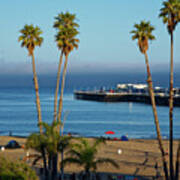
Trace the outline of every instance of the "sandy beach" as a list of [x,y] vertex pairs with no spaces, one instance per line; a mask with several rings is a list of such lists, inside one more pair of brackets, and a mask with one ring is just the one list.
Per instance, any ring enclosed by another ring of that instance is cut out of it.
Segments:
[[[132,139],[128,141],[122,141],[106,140],[106,144],[102,144],[99,148],[98,155],[100,157],[106,157],[114,159],[119,165],[118,169],[106,164],[102,165],[98,168],[98,172],[103,172],[116,173],[132,175],[145,176],[156,176],[157,171],[163,176],[163,170],[161,162],[161,155],[158,147],[157,140]],[[5,151],[1,151],[0,154],[1,157],[6,157],[13,160],[19,159],[23,159],[24,156],[26,156],[26,150],[22,149],[6,149]],[[12,140],[16,140],[18,142],[22,145],[24,145],[26,140],[25,138],[12,137],[4,136],[0,136],[0,145],[6,145],[8,141]],[[73,172],[78,172],[83,169],[79,167],[74,165],[69,165],[65,167],[65,171],[70,173]],[[164,141],[164,146],[168,154],[168,141]],[[175,141],[175,152],[177,147],[178,143],[179,142]],[[119,155],[118,153],[119,148],[123,152]],[[31,149],[29,152],[30,154],[34,153]],[[155,165],[158,164],[158,168],[156,170]],[[174,157],[177,155],[174,153]],[[93,139],[89,139],[90,141]],[[167,158],[168,160],[168,155]]]

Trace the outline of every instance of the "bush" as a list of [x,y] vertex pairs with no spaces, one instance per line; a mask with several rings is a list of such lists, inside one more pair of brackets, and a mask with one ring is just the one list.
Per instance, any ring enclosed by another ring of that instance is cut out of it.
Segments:
[[19,161],[15,162],[10,161],[4,158],[0,158],[0,180],[37,180],[38,178],[36,174],[28,165],[24,163]]

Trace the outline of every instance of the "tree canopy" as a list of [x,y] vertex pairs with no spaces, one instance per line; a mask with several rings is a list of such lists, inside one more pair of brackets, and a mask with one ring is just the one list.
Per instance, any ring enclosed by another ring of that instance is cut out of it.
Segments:
[[75,22],[76,18],[75,14],[71,14],[68,12],[64,13],[60,13],[56,18],[55,16],[55,22],[53,27],[57,30],[57,34],[55,35],[55,39],[57,43],[58,48],[63,51],[64,54],[66,55],[70,53],[74,48],[78,48],[79,39],[76,38],[76,37],[79,33],[77,29],[80,26]]
[[163,23],[166,24],[167,24],[167,28],[169,33],[170,33],[175,30],[177,24],[180,20],[180,0],[169,0],[164,2],[163,3],[163,8],[160,9],[160,12],[159,17],[163,19]]
[[38,26],[34,27],[31,23],[31,25],[28,25],[26,24],[23,29],[20,30],[20,33],[23,35],[19,36],[18,42],[19,41],[23,42],[21,44],[22,47],[26,47],[28,50],[30,56],[31,56],[36,46],[41,46],[42,42],[43,42],[43,38],[39,36],[43,33],[42,32]]
[[155,37],[152,33],[152,32],[155,28],[151,25],[149,21],[148,22],[144,21],[141,21],[140,24],[135,24],[134,27],[136,29],[130,32],[131,33],[133,34],[132,39],[133,40],[137,39],[138,41],[138,45],[140,50],[143,54],[147,51],[149,46],[148,45],[148,40],[154,40],[155,38]]

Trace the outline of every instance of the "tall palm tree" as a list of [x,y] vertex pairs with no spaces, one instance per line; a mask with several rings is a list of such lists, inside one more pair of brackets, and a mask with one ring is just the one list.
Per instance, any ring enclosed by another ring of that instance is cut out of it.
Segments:
[[[65,82],[65,78],[67,69],[68,58],[69,54],[74,48],[78,48],[78,44],[79,40],[76,38],[75,38],[78,33],[77,29],[79,26],[78,24],[74,22],[76,19],[76,18],[75,14],[71,14],[67,12],[68,13],[62,13],[60,14],[55,18],[56,20],[54,24],[54,26],[57,30],[58,31],[55,37],[56,37],[56,41],[58,46],[61,51],[60,61],[59,64],[57,76],[56,90],[55,94],[54,105],[54,121],[56,121],[56,117],[59,123],[61,123],[61,118],[63,102],[63,98]],[[57,112],[57,107],[58,95],[60,78],[60,74],[62,62],[63,55],[65,56],[65,60],[63,69],[61,85],[61,90],[60,94],[58,110],[58,115]],[[60,132],[60,124],[57,128],[57,131]],[[62,175],[63,173],[63,169],[61,169],[62,171]],[[58,160],[58,153],[57,155],[56,154]],[[62,151],[61,156],[63,153]]]
[[[56,88],[54,102],[54,121],[56,121],[57,115],[57,110],[58,94],[59,90],[60,78],[61,68],[63,60],[63,53],[64,41],[65,35],[64,35],[57,33],[55,37],[56,37],[56,40],[58,48],[61,52],[60,58],[59,61],[57,77]],[[60,13],[56,18],[55,16],[55,21],[53,27],[59,31],[61,28],[61,32],[63,28],[75,28],[80,26],[78,24],[74,22],[76,18],[75,14],[71,14],[68,12],[64,13]]]
[[86,139],[80,139],[80,142],[73,145],[72,149],[69,150],[68,153],[70,156],[63,160],[64,165],[68,164],[69,163],[73,163],[84,167],[85,172],[88,178],[91,170],[96,170],[98,165],[104,163],[108,163],[112,165],[117,168],[119,167],[117,163],[113,160],[108,158],[97,158],[98,148],[99,145],[104,141],[100,139],[96,139],[93,143],[91,143]]
[[[76,38],[76,36],[80,33],[76,30],[79,26],[78,24],[74,22],[76,18],[75,15],[76,14],[64,13],[66,14],[61,13],[62,19],[64,20],[61,20],[60,16],[57,17],[57,21],[55,22],[54,27],[57,28],[58,31],[56,35],[56,41],[59,47],[61,47],[61,50],[64,56],[65,56],[65,60],[63,69],[61,85],[61,90],[60,94],[58,110],[58,114],[57,118],[58,122],[61,122],[61,118],[63,101],[63,97],[65,82],[65,78],[67,69],[68,59],[70,52],[73,51],[74,48],[78,48],[79,39]],[[59,78],[57,78],[57,82],[55,100],[55,106],[57,106],[57,96],[59,85]],[[58,75],[60,75],[60,68],[58,71]],[[60,127],[59,125],[58,131],[60,131]],[[56,115],[56,112],[53,113]],[[56,109],[56,107],[53,108]]]
[[154,29],[154,27],[150,25],[150,22],[142,21],[141,20],[140,24],[135,24],[134,26],[135,30],[131,31],[132,35],[133,33],[132,40],[138,40],[138,44],[140,52],[145,56],[145,60],[147,72],[147,81],[148,85],[149,93],[151,100],[151,101],[153,112],[156,128],[157,136],[161,153],[162,155],[162,159],[164,167],[164,171],[166,179],[168,180],[168,173],[167,162],[166,162],[164,149],[161,135],[159,123],[156,106],[154,92],[153,87],[151,74],[149,65],[147,51],[149,47],[149,45],[148,41],[150,40],[154,40],[155,38],[155,37],[152,33],[152,32]]
[[173,89],[173,42],[174,40],[173,33],[180,19],[180,1],[178,0],[169,0],[164,2],[163,3],[163,8],[160,9],[160,11],[159,18],[160,16],[163,20],[163,24],[167,24],[167,29],[169,34],[170,34],[171,45],[171,49],[170,68],[170,82],[169,99],[169,130],[170,142],[169,146],[170,152],[170,176],[172,180],[174,177],[173,157],[173,98],[174,94]]
[[36,46],[41,46],[42,42],[43,42],[43,38],[39,36],[43,33],[42,32],[38,26],[34,27],[31,23],[31,25],[28,25],[26,24],[23,29],[20,30],[21,35],[18,40],[19,41],[21,41],[21,47],[26,47],[29,53],[29,56],[33,57],[32,58],[32,65],[34,80],[34,84],[36,96],[36,102],[38,118],[38,124],[40,129],[40,133],[42,133],[43,132],[41,124],[42,122],[41,108],[40,104],[39,89],[38,81],[35,66],[35,62],[34,51]]

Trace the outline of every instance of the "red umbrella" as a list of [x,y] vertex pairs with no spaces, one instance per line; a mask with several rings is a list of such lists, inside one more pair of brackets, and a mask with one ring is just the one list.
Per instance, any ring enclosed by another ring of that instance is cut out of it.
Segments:
[[105,134],[115,134],[115,132],[113,131],[109,131],[105,132]]

